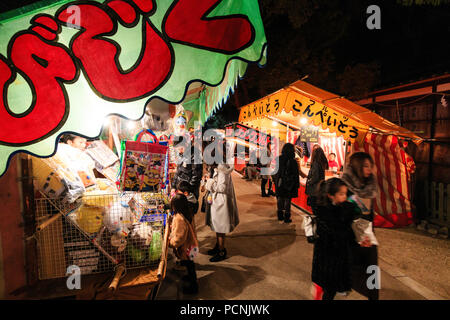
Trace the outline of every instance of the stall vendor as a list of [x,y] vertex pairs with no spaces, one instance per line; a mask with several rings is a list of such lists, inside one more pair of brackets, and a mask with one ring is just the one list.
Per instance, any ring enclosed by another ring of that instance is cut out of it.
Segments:
[[85,152],[87,139],[76,135],[70,134],[64,134],[59,141],[63,142],[58,145],[58,154],[64,158],[67,162],[71,164],[71,168],[77,172],[81,179],[85,187],[91,186],[95,184],[95,176],[94,172],[95,164],[94,160]]
[[60,138],[61,142],[69,145],[73,147],[83,151],[86,149],[86,145],[87,141],[85,138],[75,135],[71,134],[65,134]]
[[336,155],[334,153],[330,153],[328,156],[328,164],[331,171],[337,172],[339,167],[338,163],[335,161]]
[[303,148],[297,145],[295,147],[295,158],[298,164],[299,173],[302,178],[306,178],[308,176],[302,170],[301,165],[302,155],[304,154],[303,149]]

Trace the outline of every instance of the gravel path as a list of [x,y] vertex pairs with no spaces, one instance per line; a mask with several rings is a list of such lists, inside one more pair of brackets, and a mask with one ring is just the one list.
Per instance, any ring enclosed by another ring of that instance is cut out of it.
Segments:
[[404,227],[406,228],[392,229],[375,228],[376,235],[380,244],[379,249],[379,258],[396,267],[406,275],[446,299],[450,299],[450,241],[445,239],[435,238],[422,231],[419,231],[412,227]]

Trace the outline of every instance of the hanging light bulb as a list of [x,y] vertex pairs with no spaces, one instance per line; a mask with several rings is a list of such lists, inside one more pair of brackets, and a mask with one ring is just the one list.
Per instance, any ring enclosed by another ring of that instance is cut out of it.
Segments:
[[307,119],[303,117],[300,119],[300,123],[303,125],[306,125],[307,123]]

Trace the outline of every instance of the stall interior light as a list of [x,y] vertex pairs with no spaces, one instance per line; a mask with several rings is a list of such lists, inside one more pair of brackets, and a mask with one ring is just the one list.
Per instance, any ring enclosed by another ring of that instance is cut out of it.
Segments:
[[306,125],[307,123],[307,119],[303,117],[300,119],[300,123],[303,125]]
[[110,126],[110,122],[111,122],[110,118],[106,117],[105,116],[103,123],[103,127],[106,128]]
[[105,128],[108,127],[112,126],[114,121],[114,120],[113,116],[108,116],[110,117],[105,117],[104,120],[103,125]]
[[274,121],[272,121],[272,126],[275,127],[278,125],[278,122]]
[[133,130],[135,127],[136,126],[135,121],[128,121],[127,126],[127,127],[129,130]]

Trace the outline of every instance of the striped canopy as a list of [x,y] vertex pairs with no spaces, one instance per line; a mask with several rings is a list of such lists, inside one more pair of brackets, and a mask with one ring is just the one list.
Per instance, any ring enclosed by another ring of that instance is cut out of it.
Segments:
[[365,138],[365,144],[355,144],[351,147],[353,152],[362,151],[370,154],[375,163],[374,168],[374,173],[377,177],[378,193],[374,203],[374,211],[376,214],[374,222],[374,226],[385,227],[397,227],[406,226],[413,223],[410,183],[411,179],[411,175],[415,170],[415,165],[413,160],[405,151],[400,144],[397,136],[368,133]]
[[[399,138],[409,139],[418,144],[423,139],[406,129],[400,127],[376,114],[342,97],[328,92],[302,81],[297,81],[289,86],[257,101],[241,108],[239,120],[243,123],[267,132],[286,132],[286,126],[299,130],[303,125],[311,123],[332,134],[327,134],[319,139],[319,143],[326,151],[336,153],[339,165],[344,164],[344,151],[341,147],[344,140],[352,142],[352,152],[361,151],[369,153],[375,161],[374,170],[377,178],[379,195],[374,205],[374,210],[376,214],[375,226],[390,227],[396,227],[408,225],[412,223],[411,193],[410,188],[411,175],[415,169],[414,161],[405,151],[399,142]],[[287,141],[292,134],[287,133]]]
[[254,120],[275,118],[297,129],[308,122],[335,133],[339,136],[343,136],[346,140],[363,142],[367,132],[399,136],[413,141],[417,144],[421,143],[423,139],[407,129],[400,127],[365,108],[358,105],[347,99],[314,86],[303,81],[297,81],[289,86],[241,108],[239,117],[239,121],[243,123],[258,123]]

